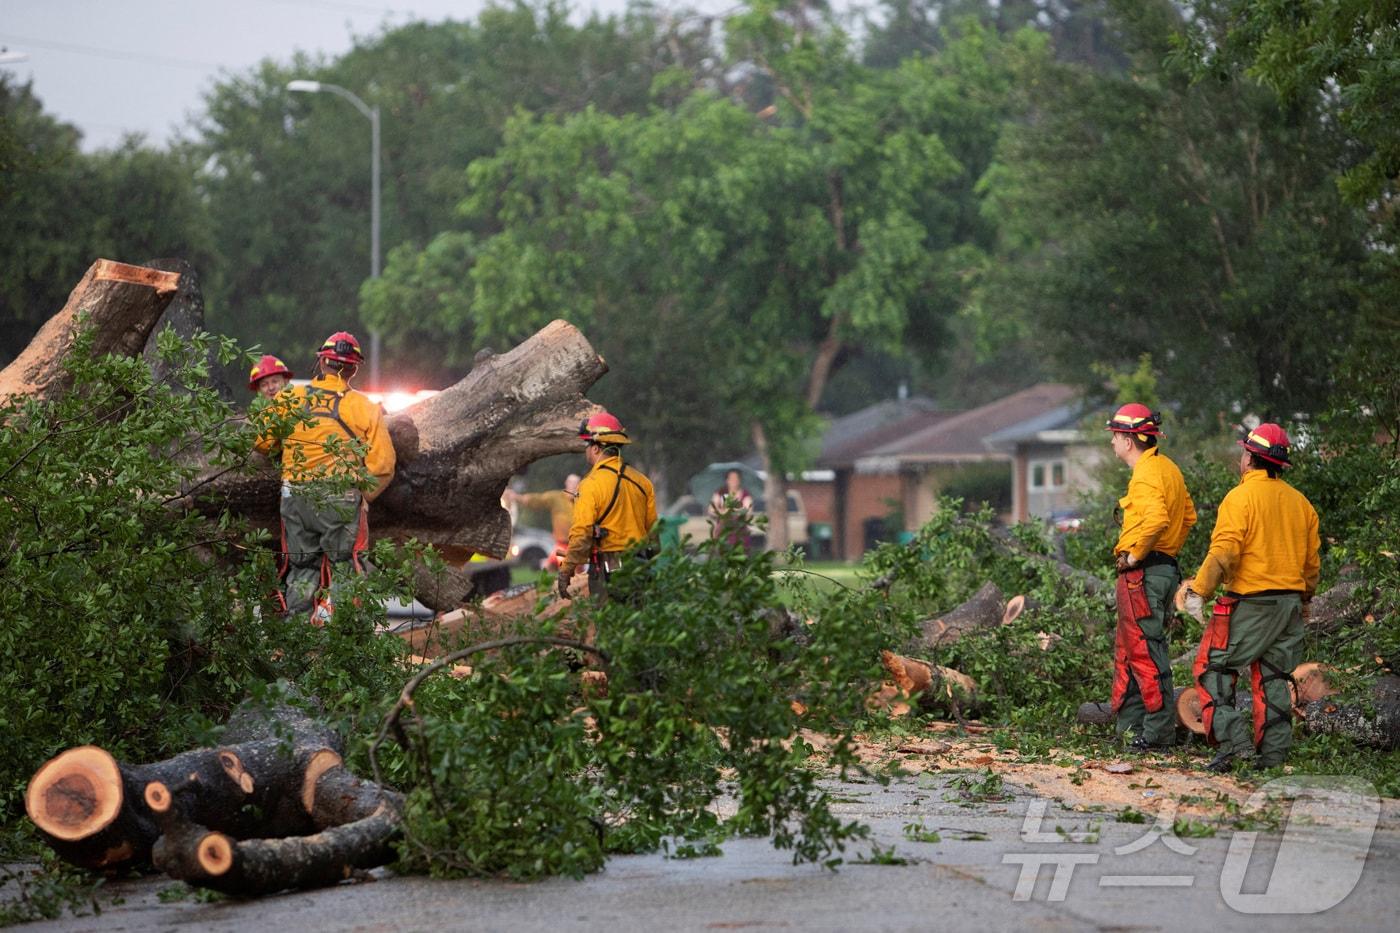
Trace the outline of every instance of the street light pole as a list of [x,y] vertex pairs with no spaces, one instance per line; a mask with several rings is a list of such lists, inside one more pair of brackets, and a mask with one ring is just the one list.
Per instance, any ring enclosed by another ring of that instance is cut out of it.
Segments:
[[[371,279],[380,277],[381,183],[381,163],[380,112],[378,107],[371,107],[351,91],[339,86],[312,80],[296,79],[286,85],[287,91],[308,93],[325,92],[334,94],[350,102],[371,123],[371,238],[370,259]],[[371,328],[370,333],[369,360],[369,385],[376,389],[382,388],[380,381],[380,334],[377,328]]]

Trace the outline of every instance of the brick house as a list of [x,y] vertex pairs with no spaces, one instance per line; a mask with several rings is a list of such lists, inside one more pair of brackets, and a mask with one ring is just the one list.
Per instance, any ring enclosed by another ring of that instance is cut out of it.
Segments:
[[[826,432],[816,466],[833,472],[829,494],[801,485],[811,521],[829,521],[833,528],[832,552],[837,559],[855,560],[872,544],[898,530],[915,531],[933,516],[939,495],[973,467],[987,474],[1004,470],[1004,480],[993,476],[993,482],[1010,490],[1004,518],[1015,521],[1032,516],[1047,517],[1067,506],[1074,491],[1088,482],[1094,458],[1073,429],[1079,412],[1077,390],[1065,384],[1043,383],[967,411],[938,411],[930,400],[919,398],[887,401],[833,421]],[[817,501],[830,508],[830,519],[816,517],[811,504]]]

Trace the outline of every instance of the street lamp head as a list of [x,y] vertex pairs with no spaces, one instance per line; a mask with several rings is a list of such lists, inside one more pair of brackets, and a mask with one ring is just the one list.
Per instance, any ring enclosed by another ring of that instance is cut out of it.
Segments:
[[319,92],[322,88],[321,82],[312,80],[296,79],[287,83],[286,90],[293,92]]

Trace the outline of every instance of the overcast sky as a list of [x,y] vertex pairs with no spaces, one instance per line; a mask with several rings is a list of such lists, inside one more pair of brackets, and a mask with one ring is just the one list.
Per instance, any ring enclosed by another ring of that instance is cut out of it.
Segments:
[[[0,47],[30,56],[26,63],[0,66],[22,82],[30,80],[46,111],[82,129],[85,149],[111,147],[130,131],[144,134],[151,143],[164,144],[201,106],[201,95],[223,71],[242,71],[266,57],[285,61],[297,50],[334,56],[351,48],[355,36],[376,34],[383,26],[418,20],[474,19],[486,0],[0,0]],[[573,0],[575,10],[622,11],[627,0]],[[737,0],[690,0],[684,5],[714,13],[732,8]]]

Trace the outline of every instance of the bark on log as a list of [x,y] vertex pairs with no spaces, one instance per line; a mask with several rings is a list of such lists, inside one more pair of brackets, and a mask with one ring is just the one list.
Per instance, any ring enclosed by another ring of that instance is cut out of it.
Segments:
[[[393,858],[387,821],[398,819],[400,797],[394,792],[356,777],[342,766],[340,741],[332,731],[294,707],[245,704],[230,719],[223,747],[188,751],[165,761],[142,765],[119,764],[104,750],[89,745],[64,752],[36,771],[26,792],[26,809],[43,836],[63,859],[82,867],[111,871],[150,864],[187,873],[176,877],[233,893],[265,893],[273,879],[280,878],[278,888],[324,882],[343,876],[346,865],[381,864]],[[294,844],[278,837],[244,849],[250,838],[296,836],[310,841]],[[207,858],[230,852],[230,866],[219,871]],[[189,867],[190,844],[205,857],[198,871]],[[320,838],[328,828],[365,823],[335,835],[329,842]],[[222,849],[216,839],[232,840],[233,849]],[[169,852],[169,864],[162,864],[161,852]],[[311,864],[319,853],[323,863]]]
[[63,392],[69,384],[62,367],[80,332],[79,321],[93,333],[91,349],[94,356],[114,355],[133,356],[142,352],[159,318],[175,295],[179,282],[178,274],[101,259],[92,264],[71,293],[63,309],[47,321],[19,356],[0,372],[0,402],[21,394],[45,400]]
[[[167,329],[172,330],[184,343],[205,327],[205,305],[197,273],[192,265],[183,259],[172,258],[146,260],[140,266],[178,275],[179,279],[174,296],[152,329],[141,353],[157,381],[166,381],[167,366],[158,358],[157,337]],[[235,395],[226,377],[226,371],[212,351],[205,361],[210,375],[209,384],[225,403],[234,404]]]
[[1364,620],[1374,601],[1374,592],[1357,579],[1341,580],[1327,591],[1319,594],[1312,600],[1306,626],[1309,631],[1319,633],[1330,633]]
[[[579,450],[575,426],[595,408],[583,394],[606,370],[606,364],[576,328],[557,320],[513,350],[500,355],[479,353],[477,366],[456,385],[388,420],[398,460],[396,479],[373,504],[370,515],[371,535],[401,540],[408,538],[502,558],[510,545],[510,521],[499,500],[509,478],[536,459]],[[74,344],[80,314],[94,332],[93,353],[132,356],[146,352],[166,310],[176,298],[176,306],[165,320],[181,332],[202,327],[203,302],[192,269],[177,260],[156,260],[169,271],[98,260],[77,285],[63,310],[47,322],[29,346],[0,375],[0,400],[17,394],[46,398],[63,389],[62,363]],[[279,470],[265,459],[257,456],[242,471],[225,473],[207,469],[190,489],[201,509],[212,515],[226,507],[270,528],[277,524]],[[470,576],[454,570],[436,577],[420,572],[420,600],[437,610],[455,609],[473,591]]]
[[314,834],[243,840],[193,822],[188,811],[174,804],[159,816],[164,833],[152,851],[155,867],[186,883],[244,897],[258,896],[282,890],[326,886],[349,878],[355,870],[386,864],[397,858],[392,844],[401,830],[401,797],[347,771],[336,758],[333,765],[312,781],[313,794],[306,809],[313,824],[323,828]]
[[982,586],[971,599],[939,617],[925,620],[920,623],[921,632],[914,646],[914,653],[927,653],[954,643],[970,631],[1000,625],[1005,611],[1005,600],[999,588],[990,581]]
[[[511,532],[509,515],[499,502],[508,479],[533,461],[552,455],[578,451],[577,424],[596,407],[582,395],[606,370],[606,365],[575,327],[557,320],[508,353],[486,357],[457,384],[389,419],[388,425],[398,458],[395,479],[371,506],[369,525],[372,535],[402,540],[412,537],[426,543],[458,549],[458,554],[482,553],[499,559],[507,553]],[[202,507],[213,511],[226,506],[270,526],[277,522],[277,471],[265,461],[242,473],[221,475],[198,491]],[[438,580],[424,577],[418,598],[434,609],[454,609],[470,586],[450,573]]]
[[1316,700],[1306,706],[1303,715],[1304,722],[1309,731],[1318,734],[1342,734],[1361,744],[1385,750],[1400,748],[1400,676],[1386,675],[1378,678],[1373,686],[1369,710],[1364,704],[1341,704],[1331,697]]

